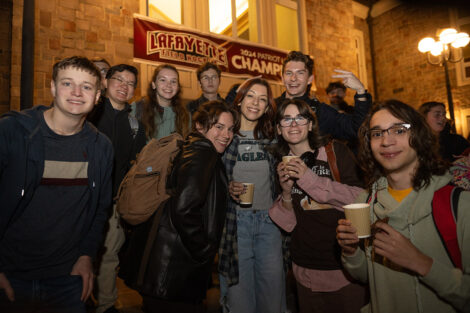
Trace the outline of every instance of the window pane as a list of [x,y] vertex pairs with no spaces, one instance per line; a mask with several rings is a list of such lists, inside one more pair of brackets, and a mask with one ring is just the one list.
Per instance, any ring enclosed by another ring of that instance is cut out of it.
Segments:
[[236,0],[236,4],[237,26],[237,31],[238,37],[246,40],[250,40],[250,33],[249,31],[250,27],[249,12],[248,8],[249,8],[248,0]]
[[[222,34],[229,36],[232,36],[232,15],[231,0],[209,0],[210,27],[210,31],[215,33]],[[236,0],[237,32],[238,37],[248,40],[249,35],[248,14],[248,0]]]
[[[466,44],[468,45],[462,48],[464,62],[470,62],[470,44]],[[463,24],[465,25],[460,25],[459,30],[460,32],[464,32],[468,34],[470,34],[470,24]]]
[[276,3],[276,15],[277,39],[278,47],[287,50],[299,50],[298,23],[297,15],[297,11],[282,5]]
[[174,0],[170,1],[166,0],[148,0],[149,12],[149,17],[156,18],[175,23],[181,24],[181,0]]
[[231,28],[232,23],[231,0],[209,0],[210,31],[212,32],[222,34],[227,28]]

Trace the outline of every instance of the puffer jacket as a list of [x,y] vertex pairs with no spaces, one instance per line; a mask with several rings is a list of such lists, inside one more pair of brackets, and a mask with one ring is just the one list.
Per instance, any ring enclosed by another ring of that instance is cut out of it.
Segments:
[[[168,178],[167,185],[173,194],[163,207],[163,212],[156,237],[148,239],[148,235],[153,222],[152,217],[146,222],[134,228],[131,232],[128,246],[125,251],[121,264],[120,276],[125,280],[126,284],[137,290],[144,295],[174,301],[196,303],[204,299],[210,278],[213,261],[218,248],[224,224],[228,197],[227,179],[221,159],[211,142],[198,133],[191,133],[183,145],[182,150],[175,159],[171,175]],[[144,273],[142,282],[138,282],[138,277],[143,253],[148,240],[153,240],[149,261]]]
[[[432,215],[432,202],[434,191],[449,183],[451,175],[433,176],[429,186],[418,191],[412,191],[401,203],[397,203],[387,190],[387,180],[383,177],[375,183],[372,194],[373,206],[371,213],[372,223],[379,218],[389,217],[388,224],[407,238],[423,253],[432,258],[433,262],[430,272],[424,277],[406,270],[395,264],[375,254],[374,261],[371,261],[371,246],[365,250],[358,249],[353,256],[343,256],[343,262],[346,268],[353,277],[365,282],[369,282],[371,297],[371,302],[368,306],[363,308],[361,312],[395,313],[400,312],[412,313],[416,312],[427,313],[470,312],[470,192],[461,192],[458,207],[457,237],[462,256],[463,271],[454,267],[435,226]],[[369,195],[363,193],[356,202],[365,202]]]

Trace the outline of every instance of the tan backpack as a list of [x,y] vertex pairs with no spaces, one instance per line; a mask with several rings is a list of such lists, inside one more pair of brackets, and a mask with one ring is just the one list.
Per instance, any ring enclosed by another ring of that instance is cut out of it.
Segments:
[[173,160],[180,150],[183,139],[179,133],[174,133],[158,140],[153,139],[142,149],[137,158],[135,163],[128,172],[121,183],[117,195],[117,209],[122,218],[128,223],[132,225],[136,225],[146,221],[159,207],[162,203],[170,197],[166,189],[166,180],[171,170]]

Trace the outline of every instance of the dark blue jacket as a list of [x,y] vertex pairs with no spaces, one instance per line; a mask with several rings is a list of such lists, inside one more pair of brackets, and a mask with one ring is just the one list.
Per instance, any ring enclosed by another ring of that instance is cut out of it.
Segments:
[[[330,106],[315,99],[309,98],[307,92],[301,97],[295,98],[305,101],[316,113],[319,125],[319,129],[322,135],[330,134],[337,139],[351,140],[357,138],[357,131],[364,120],[372,104],[371,94],[367,93],[360,95],[355,94],[354,100],[355,98],[354,114],[346,114],[340,113]],[[285,91],[280,97],[276,98],[276,103],[278,107],[285,99]],[[359,98],[364,98],[367,100],[363,101],[359,100]]]
[[[10,224],[20,216],[31,199],[36,188],[40,183],[44,169],[44,142],[40,130],[40,115],[49,107],[40,106],[20,112],[9,112],[0,119],[0,242]],[[111,191],[111,180],[113,153],[112,146],[108,138],[98,131],[89,122],[89,126],[97,133],[94,139],[88,142],[87,153],[90,161],[88,165],[88,178],[91,191],[90,216],[86,223],[88,230],[80,244],[79,250],[81,255],[95,256],[102,243],[103,235],[103,229],[108,217],[107,209],[110,205],[112,200]],[[0,264],[0,272],[2,272],[2,264]]]

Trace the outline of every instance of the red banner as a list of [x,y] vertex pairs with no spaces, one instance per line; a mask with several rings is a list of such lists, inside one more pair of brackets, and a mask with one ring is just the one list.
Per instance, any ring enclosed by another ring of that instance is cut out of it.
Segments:
[[175,26],[142,17],[134,16],[134,58],[161,63],[167,63],[195,68],[208,61],[215,63],[225,72],[240,75],[262,76],[267,79],[281,81],[282,63],[288,52],[257,44],[241,43],[224,36],[203,33],[195,30],[189,30],[179,26]]

